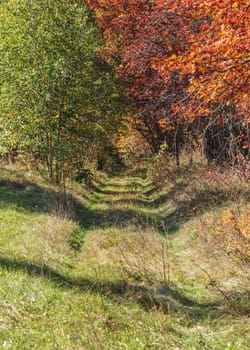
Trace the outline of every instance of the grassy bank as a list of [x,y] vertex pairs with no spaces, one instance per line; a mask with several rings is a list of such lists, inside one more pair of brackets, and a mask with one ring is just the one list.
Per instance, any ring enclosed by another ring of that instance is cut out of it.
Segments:
[[250,342],[249,303],[249,278],[247,270],[247,261],[241,263],[232,256],[227,260],[227,251],[218,249],[225,238],[215,242],[213,232],[219,227],[216,237],[220,237],[225,211],[241,210],[240,216],[249,206],[249,189],[247,184],[234,181],[234,187],[228,182],[220,180],[216,174],[207,177],[207,170],[202,167],[169,172],[161,186],[135,175],[101,179],[90,189],[75,184],[66,197],[33,174],[12,167],[1,167],[0,184],[0,348],[6,349],[190,349],[247,350]]

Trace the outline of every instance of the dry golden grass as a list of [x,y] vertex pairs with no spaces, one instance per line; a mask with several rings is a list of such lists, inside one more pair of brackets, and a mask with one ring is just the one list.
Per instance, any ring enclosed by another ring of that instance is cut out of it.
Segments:
[[111,228],[104,230],[98,230],[93,234],[87,238],[82,255],[82,264],[90,264],[93,266],[106,267],[110,266],[110,268],[115,269],[120,279],[135,281],[138,283],[146,283],[152,286],[161,283],[168,283],[172,272],[170,270],[168,252],[168,243],[167,238],[162,236],[155,230],[149,227],[143,231],[137,230],[133,226],[122,229],[116,228]]
[[212,287],[215,291],[219,292],[230,305],[236,309],[244,312],[249,310],[250,298],[250,267],[249,244],[249,230],[250,218],[248,215],[250,207],[246,205],[239,211],[237,207],[233,207],[205,216],[195,223],[195,233],[193,237],[189,242],[191,246],[189,254],[193,256],[193,260],[197,268],[201,270],[206,278],[208,287]]
[[65,259],[65,257],[70,255],[72,249],[70,246],[70,241],[72,232],[77,225],[72,221],[67,218],[63,218],[59,216],[53,215],[47,215],[44,219],[42,223],[40,223],[33,228],[33,236],[36,243],[37,248],[36,253],[36,259],[45,264],[53,262],[62,263]]

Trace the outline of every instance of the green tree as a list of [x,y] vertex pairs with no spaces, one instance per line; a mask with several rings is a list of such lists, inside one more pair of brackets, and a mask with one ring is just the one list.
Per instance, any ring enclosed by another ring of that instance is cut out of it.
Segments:
[[40,164],[46,164],[50,180],[59,183],[70,170],[73,164],[79,164],[84,162],[87,150],[102,139],[115,133],[120,124],[121,120],[119,113],[121,101],[119,95],[120,83],[116,80],[113,68],[99,59],[96,52],[103,44],[102,35],[93,22],[90,10],[82,0],[7,0],[0,4],[0,126],[1,130],[0,145],[9,149],[17,147],[21,151],[28,154]]

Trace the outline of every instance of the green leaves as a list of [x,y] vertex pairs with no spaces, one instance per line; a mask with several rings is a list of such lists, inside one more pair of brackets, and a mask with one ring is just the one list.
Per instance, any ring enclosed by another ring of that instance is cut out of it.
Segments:
[[93,22],[88,8],[82,1],[50,0],[40,1],[10,0],[0,5],[1,14],[0,19],[1,56],[0,71],[0,87],[1,91],[0,100],[0,129],[9,130],[9,145],[12,138],[18,138],[19,147],[29,152],[38,154],[42,161],[48,163],[48,158],[57,167],[63,167],[74,153],[78,153],[83,162],[85,153],[81,145],[93,143],[101,129],[104,133],[111,133],[119,127],[119,120],[117,111],[120,106],[120,99],[111,97],[119,95],[119,85],[116,81],[113,68],[101,62],[95,52],[103,45],[102,35]]

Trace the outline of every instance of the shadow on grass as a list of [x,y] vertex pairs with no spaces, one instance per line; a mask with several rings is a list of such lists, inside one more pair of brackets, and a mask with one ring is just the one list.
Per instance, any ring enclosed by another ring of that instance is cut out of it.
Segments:
[[13,181],[1,180],[0,183],[0,209],[9,205],[16,205],[16,209],[23,210],[27,210],[31,212],[49,212],[48,206],[49,204],[48,200],[50,196],[58,197],[59,193],[55,191],[45,189],[32,182],[17,182]]
[[152,190],[152,185],[148,184],[142,185],[141,184],[137,185],[128,185],[130,186],[122,185],[107,184],[100,187],[93,185],[91,186],[91,190],[95,193],[101,194],[106,196],[110,195],[115,196],[113,195],[132,194],[139,194],[146,193],[151,190]]
[[0,267],[10,271],[21,271],[30,275],[31,276],[42,278],[47,281],[53,283],[58,287],[64,289],[75,289],[81,292],[89,292],[103,295],[111,299],[116,300],[123,297],[130,298],[148,311],[158,308],[165,313],[173,312],[178,313],[184,313],[190,316],[191,315],[194,321],[199,318],[203,318],[209,314],[212,319],[221,316],[222,311],[218,304],[214,303],[206,304],[200,304],[188,298],[178,291],[166,286],[161,293],[156,292],[152,289],[138,285],[130,284],[125,281],[119,281],[115,282],[105,281],[101,282],[89,279],[82,278],[80,279],[73,279],[68,276],[66,276],[46,265],[40,265],[24,260],[18,260],[0,256]]
[[131,170],[131,168],[128,172],[128,176],[132,176],[135,177],[133,176],[139,177],[143,179],[146,179],[147,177],[147,167],[139,167],[141,168]]
[[62,193],[54,190],[41,187],[35,184],[36,183],[26,182],[22,183],[10,181],[0,181],[0,210],[9,206],[14,206],[15,210],[22,211],[26,211],[30,213],[54,214],[58,216],[66,217],[77,221],[83,232],[76,231],[74,234],[77,236],[72,237],[72,246],[79,249],[81,244],[84,232],[93,228],[106,228],[115,226],[124,227],[131,224],[136,224],[143,227],[155,223],[148,215],[139,212],[135,209],[118,209],[114,208],[100,209],[93,208],[87,204],[91,203],[91,198],[85,198],[86,204],[71,195]]
[[[180,183],[177,183],[164,193],[157,194],[158,196],[145,195],[136,197],[132,194],[123,198],[114,198],[106,196],[100,199],[102,203],[105,203],[111,207],[113,206],[113,210],[109,210],[110,215],[122,218],[124,213],[124,220],[131,220],[137,216],[147,220],[147,224],[151,224],[159,230],[159,232],[163,234],[167,232],[173,234],[177,232],[181,225],[195,217],[199,216],[206,212],[231,202],[235,202],[235,195],[232,191],[224,189],[220,190],[211,188],[204,188],[200,189],[188,188],[188,183],[184,181]],[[119,209],[114,209],[114,205],[134,205],[136,209],[127,210]],[[243,192],[238,194],[240,195],[249,196],[249,192]],[[164,204],[170,203],[167,210],[164,210]],[[169,211],[169,207],[173,207],[171,211]],[[154,213],[150,213],[153,208]]]
[[[72,208],[76,219],[83,231],[95,227],[125,226],[132,222],[137,226],[144,227],[153,226],[158,228],[160,232],[165,233],[160,221],[164,221],[165,225],[170,233],[174,233],[181,224],[204,211],[216,206],[222,205],[227,201],[233,199],[232,194],[225,191],[199,190],[193,192],[191,200],[184,200],[175,199],[175,208],[171,213],[150,216],[143,213],[139,213],[136,209],[116,209],[113,207],[105,209],[97,209],[86,206],[79,200],[70,195],[66,196],[58,191],[46,189],[30,182],[21,183],[8,181],[0,181],[0,209],[13,204],[17,210],[26,210],[30,212],[47,213],[51,213],[55,212],[58,215],[65,215],[65,211],[71,214]],[[93,292],[103,294],[110,298],[121,297],[130,297],[146,309],[151,309],[155,307],[160,308],[165,312],[171,311],[176,312],[183,312],[189,314],[194,320],[205,317],[209,314],[216,318],[221,311],[216,305],[207,305],[197,303],[189,299],[179,291],[168,288],[162,293],[158,293],[148,288],[137,285],[130,284],[125,281],[111,282],[100,282],[89,279],[73,279],[64,275],[50,267],[45,265],[38,265],[28,261],[22,260],[20,261],[0,256],[0,266],[10,270],[23,271],[31,275],[38,276],[54,283],[63,288],[75,288],[83,292]],[[156,199],[164,202],[172,197],[177,191],[181,192],[184,188],[178,184],[178,187],[172,187],[168,193],[162,195],[162,197]],[[81,240],[77,237],[72,237],[72,243],[76,242],[75,248],[79,249],[81,246]]]
[[[164,218],[164,223],[167,228],[169,233],[174,233],[178,230],[181,225],[195,217],[201,215],[206,212],[231,202],[235,202],[235,196],[233,192],[228,190],[221,190],[205,189],[200,190],[195,190],[191,193],[186,194],[187,199],[182,199],[176,198],[174,202],[175,208],[171,213],[167,214]],[[246,196],[246,192],[242,193],[242,195]]]
[[[30,182],[26,182],[22,183],[10,181],[0,181],[0,208],[10,205],[14,205],[17,210],[26,210],[30,212],[47,213],[52,213],[76,219],[83,231],[93,228],[106,228],[115,226],[125,227],[131,224],[144,228],[151,226],[157,229],[163,234],[167,232],[171,234],[175,233],[181,225],[194,217],[234,199],[233,195],[230,191],[209,189],[195,190],[192,193],[186,192],[184,200],[180,195],[184,193],[187,186],[185,182],[177,184],[168,190],[169,191],[160,195],[152,200],[148,197],[132,199],[132,203],[135,204],[135,208],[115,208],[115,204],[121,204],[131,203],[131,198],[126,198],[116,201],[112,199],[98,197],[98,193],[94,192],[89,196],[85,196],[85,203],[71,195],[67,195],[54,190],[41,187],[34,183]],[[171,200],[172,212],[160,211],[162,205]],[[108,204],[106,209],[99,209],[90,205],[98,202]],[[73,241],[80,242],[82,237],[72,237]],[[150,208],[155,210],[154,214],[146,211]],[[78,232],[76,235],[83,234]]]

